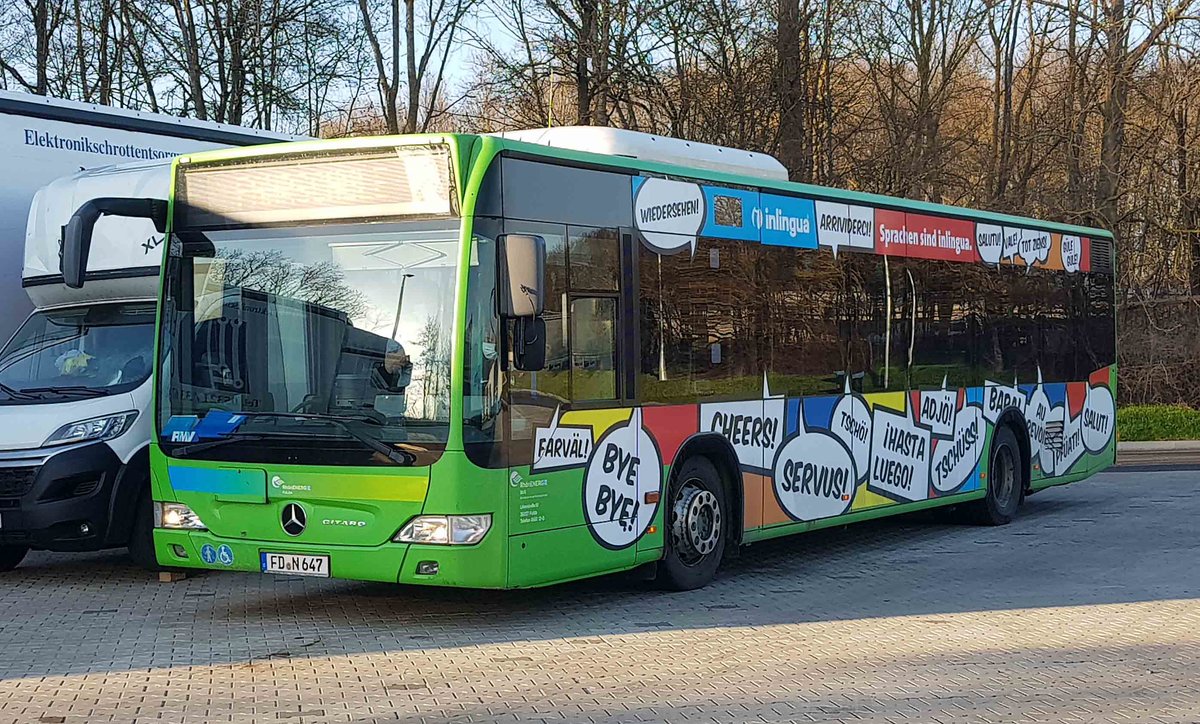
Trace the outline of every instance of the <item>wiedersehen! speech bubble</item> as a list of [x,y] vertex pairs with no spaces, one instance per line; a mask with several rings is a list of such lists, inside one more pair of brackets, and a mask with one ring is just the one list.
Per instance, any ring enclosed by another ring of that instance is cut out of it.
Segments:
[[635,176],[634,183],[642,182],[634,190],[634,224],[647,246],[661,254],[669,254],[688,248],[694,257],[699,232],[703,226],[706,214],[706,206],[703,190],[698,184],[667,179],[653,178],[641,179]]

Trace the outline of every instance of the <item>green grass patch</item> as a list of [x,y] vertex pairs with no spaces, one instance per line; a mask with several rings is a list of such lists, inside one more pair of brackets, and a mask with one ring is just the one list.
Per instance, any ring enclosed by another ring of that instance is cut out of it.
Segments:
[[1200,411],[1181,405],[1137,405],[1119,408],[1117,412],[1117,422],[1118,440],[1126,441],[1200,440]]

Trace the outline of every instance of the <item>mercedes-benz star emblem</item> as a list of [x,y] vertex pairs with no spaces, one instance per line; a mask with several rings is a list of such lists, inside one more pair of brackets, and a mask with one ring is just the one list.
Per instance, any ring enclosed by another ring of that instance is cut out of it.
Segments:
[[298,536],[305,530],[307,517],[305,512],[301,505],[294,503],[289,503],[283,508],[281,516],[282,526],[283,530],[290,536]]

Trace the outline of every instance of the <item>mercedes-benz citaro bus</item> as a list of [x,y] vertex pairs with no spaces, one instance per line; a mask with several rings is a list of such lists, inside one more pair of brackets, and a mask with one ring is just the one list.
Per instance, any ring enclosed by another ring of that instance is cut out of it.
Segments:
[[687,589],[708,583],[725,553],[755,541],[939,505],[992,526],[1011,521],[1026,494],[1083,479],[1115,460],[1113,237],[1102,230],[791,183],[777,160],[745,151],[603,128],[561,128],[496,135],[429,135],[325,141],[197,154],[176,160],[170,205],[147,199],[107,199],[80,209],[65,232],[64,273],[72,283],[86,256],[89,225],[103,213],[155,217],[168,223],[157,337],[155,432],[151,453],[157,557],[166,566],[488,588],[538,586],[647,565],[668,588]]

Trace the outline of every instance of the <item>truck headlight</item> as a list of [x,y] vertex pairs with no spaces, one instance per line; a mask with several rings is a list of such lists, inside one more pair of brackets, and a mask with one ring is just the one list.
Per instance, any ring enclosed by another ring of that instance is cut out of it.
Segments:
[[44,446],[80,442],[90,440],[107,440],[115,438],[127,431],[138,417],[138,411],[128,411],[70,423],[59,428],[46,439]]
[[393,542],[443,545],[473,545],[482,540],[489,530],[492,522],[491,514],[476,515],[426,516],[418,516],[409,521],[393,538]]
[[156,528],[184,530],[206,530],[206,527],[198,515],[187,506],[179,503],[168,503],[153,502],[153,521]]

